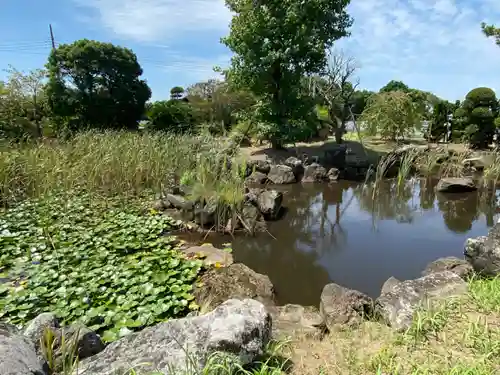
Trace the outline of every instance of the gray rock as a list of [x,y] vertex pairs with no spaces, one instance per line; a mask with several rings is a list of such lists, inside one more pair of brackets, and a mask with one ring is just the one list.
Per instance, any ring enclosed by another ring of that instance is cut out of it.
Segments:
[[336,168],[331,168],[327,173],[326,179],[331,182],[333,182],[338,180],[340,175],[340,171]]
[[296,182],[296,177],[291,167],[284,165],[272,165],[267,178],[273,183],[276,184],[288,184]]
[[[80,360],[90,357],[99,353],[105,349],[105,345],[98,334],[88,328],[84,325],[75,323],[60,330],[59,340],[61,339],[61,335],[63,335],[65,341],[70,348],[74,348]],[[59,347],[61,342],[59,341]]]
[[42,313],[36,317],[28,323],[24,330],[24,335],[30,339],[34,344],[36,351],[39,352],[42,340],[45,336],[46,330],[51,330],[55,334],[60,326],[59,322],[54,313]]
[[462,295],[467,293],[467,283],[456,274],[449,271],[433,273],[426,276],[413,280],[404,281],[396,285],[387,292],[381,295],[375,302],[375,312],[385,323],[394,328],[401,331],[408,329],[411,326],[415,312],[420,308],[426,306],[426,303],[445,298]]
[[482,236],[466,240],[464,252],[467,260],[470,262],[476,272],[480,273],[487,276],[493,276],[500,275],[500,224],[496,223],[490,230],[487,236]]
[[381,291],[381,295],[389,292],[397,285],[401,283],[401,281],[396,278],[392,276],[390,278],[386,280],[382,286]]
[[203,208],[195,208],[194,213],[194,220],[196,224],[203,226],[212,226],[216,221],[217,205],[214,201],[206,204]]
[[258,171],[254,171],[251,175],[247,177],[245,181],[249,184],[262,184],[266,183],[268,178],[266,174],[263,173]]
[[477,170],[483,170],[488,167],[495,162],[495,158],[493,154],[484,154],[469,158],[463,160],[462,163],[464,166],[471,167]]
[[265,174],[269,173],[271,166],[270,162],[266,160],[262,160],[258,159],[259,160],[251,160],[247,162],[247,166],[250,170],[251,171],[256,171]]
[[166,200],[174,207],[178,209],[187,211],[189,210],[193,210],[194,206],[194,203],[181,196],[182,195],[168,194],[166,196]]
[[109,375],[127,371],[132,368],[139,373],[161,372],[166,374],[179,373],[198,373],[203,369],[209,356],[215,353],[224,353],[233,361],[243,365],[250,363],[263,353],[264,348],[271,336],[271,318],[264,305],[254,300],[246,299],[242,301],[233,299],[227,301],[212,312],[201,316],[172,320],[147,328],[142,331],[125,337],[111,344],[101,353],[80,362],[78,375]]
[[217,248],[210,244],[205,245],[189,247],[180,251],[189,257],[196,255],[202,257],[203,261],[206,266],[211,266],[217,263],[225,267],[230,266],[233,262],[233,258],[232,254],[226,251]]
[[318,309],[312,306],[304,306],[293,304],[288,304],[284,306],[274,307],[269,308],[273,319],[273,337],[280,338],[301,335],[314,338],[321,338],[325,330],[324,320]]
[[0,328],[0,375],[47,375],[47,364],[38,357],[33,343],[30,339],[17,333],[17,329],[1,323]]
[[316,163],[314,163],[305,167],[302,182],[320,182],[326,180],[327,172],[325,168],[320,165]]
[[454,178],[441,178],[436,187],[436,191],[444,193],[456,193],[469,192],[477,190],[477,187],[474,182],[471,178]]
[[361,323],[365,317],[371,316],[373,309],[373,302],[371,298],[364,294],[358,291],[349,289],[334,283],[330,283],[325,286],[321,294],[320,307],[320,311],[329,330],[334,330],[335,326],[342,325],[352,326]]
[[287,158],[284,162],[284,166],[285,165],[291,168],[296,178],[298,178],[303,173],[304,169],[303,162],[299,159],[296,157],[291,157]]
[[267,190],[269,191],[264,191],[258,196],[257,200],[257,204],[259,209],[264,216],[270,219],[275,219],[278,217],[281,207],[282,207],[283,195],[282,193],[275,190]]
[[265,189],[257,188],[248,188],[247,192],[245,195],[245,202],[249,203],[253,203],[257,204],[257,201],[259,196],[264,190]]
[[440,258],[428,264],[423,272],[422,271],[422,276],[425,276],[435,272],[450,271],[456,274],[465,280],[469,278],[474,274],[474,270],[471,264],[465,260],[454,257],[443,257],[445,258]]
[[253,204],[249,203],[245,203],[242,210],[241,217],[241,223],[244,228],[249,232],[254,233],[252,232],[257,232],[265,229],[265,222],[263,219],[262,214],[258,208]]
[[244,299],[249,298],[257,300],[268,306],[274,305],[274,287],[267,275],[259,274],[243,264],[239,263],[235,263],[227,267],[209,270],[200,277],[201,286],[195,288],[194,293],[198,305],[207,305],[214,307],[229,299]]

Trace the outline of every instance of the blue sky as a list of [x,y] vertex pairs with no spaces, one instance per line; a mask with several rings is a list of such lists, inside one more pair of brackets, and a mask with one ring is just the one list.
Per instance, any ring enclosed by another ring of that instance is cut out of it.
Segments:
[[[177,85],[186,86],[197,81],[218,76],[211,68],[215,65],[224,66],[228,64],[231,54],[218,40],[227,33],[231,15],[224,5],[223,0],[0,0],[0,70],[11,64],[22,71],[43,66],[50,48],[48,24],[53,24],[56,42],[65,43],[82,38],[113,42],[131,48],[138,56],[155,99],[166,98],[171,87]],[[362,88],[377,90],[391,79],[401,80],[413,87],[431,91],[450,100],[460,99],[471,89],[478,86],[492,87],[500,95],[500,48],[481,34],[479,23],[483,21],[500,24],[500,0],[353,0],[348,11],[355,19],[351,37],[337,42],[334,47],[355,58],[359,67],[358,74]]]

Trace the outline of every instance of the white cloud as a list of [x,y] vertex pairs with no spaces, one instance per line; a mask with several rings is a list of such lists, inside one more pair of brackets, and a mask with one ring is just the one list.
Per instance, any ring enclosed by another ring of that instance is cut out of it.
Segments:
[[172,38],[193,31],[202,32],[208,30],[226,30],[230,19],[230,12],[225,6],[223,0],[72,0],[82,7],[89,8],[94,11],[100,23],[117,35],[139,41],[159,41]]
[[488,82],[490,87],[496,87],[500,81],[500,48],[482,34],[480,24],[483,20],[500,23],[500,0],[485,0],[478,6],[467,0],[354,0],[349,7],[349,12],[355,19],[351,37],[337,43],[343,48],[350,51],[362,65],[360,72],[361,84],[371,89],[377,89],[392,79],[401,79],[411,86],[431,91],[450,99],[461,98],[472,88]]
[[[500,50],[493,41],[483,36],[480,29],[481,21],[500,24],[500,0],[483,0],[476,2],[469,0],[352,0],[348,10],[355,20],[351,36],[336,44],[355,57],[362,67],[360,71],[361,85],[376,90],[392,79],[401,79],[411,86],[435,92],[439,95],[451,99],[461,98],[473,87],[489,82],[491,87],[499,86],[500,78]],[[92,10],[97,23],[118,35],[133,41],[168,44],[175,43],[180,37],[187,46],[191,40],[195,44],[199,38],[209,34],[213,49],[217,49],[218,37],[227,33],[231,16],[223,0],[73,0],[81,6]],[[190,53],[180,56],[178,66],[170,62],[171,69],[191,69],[190,76],[206,77],[213,76],[212,67],[219,64],[217,54],[211,59],[205,59],[207,51],[212,50],[211,45],[204,45],[203,49],[193,46]]]

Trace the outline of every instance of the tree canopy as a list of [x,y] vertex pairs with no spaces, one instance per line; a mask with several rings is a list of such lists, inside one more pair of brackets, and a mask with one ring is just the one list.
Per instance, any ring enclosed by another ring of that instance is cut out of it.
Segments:
[[261,105],[257,109],[257,117],[271,126],[269,137],[274,147],[280,147],[285,141],[293,121],[303,121],[310,115],[313,101],[306,105],[306,93],[303,92],[301,82],[304,76],[321,72],[326,65],[326,50],[330,48],[335,40],[348,35],[347,29],[351,26],[352,20],[345,10],[350,0],[270,0],[263,2],[252,0],[226,0],[226,5],[234,14],[230,28],[230,34],[221,40],[234,54],[227,75],[237,86],[248,88],[259,100]]
[[491,37],[495,39],[496,43],[500,46],[500,28],[498,28],[493,25],[487,25],[487,24],[483,22],[481,25],[483,33],[488,37]]
[[152,94],[145,81],[139,78],[143,72],[135,54],[131,50],[108,43],[83,39],[70,44],[63,44],[51,52],[47,65],[49,71],[48,96],[50,105],[54,115],[64,119],[73,130],[83,127],[112,128],[137,128],[137,123],[144,111],[145,104]]

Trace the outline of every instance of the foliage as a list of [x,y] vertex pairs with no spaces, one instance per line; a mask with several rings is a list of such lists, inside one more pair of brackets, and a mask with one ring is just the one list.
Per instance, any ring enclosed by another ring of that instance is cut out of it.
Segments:
[[21,72],[11,67],[7,70],[8,76],[6,84],[0,85],[0,136],[10,139],[18,140],[33,137],[38,137],[42,136],[42,123],[47,116],[48,112],[45,90],[46,71],[39,69],[33,70],[27,73]]
[[60,118],[60,126],[64,126],[73,131],[87,127],[105,129],[118,129],[122,128],[136,129],[143,113],[145,104],[151,96],[151,92],[145,81],[140,79],[142,71],[135,54],[129,49],[106,43],[83,39],[70,44],[63,44],[51,52],[47,65],[49,72],[48,94],[49,98],[49,103],[54,114]]
[[196,175],[196,184],[202,186],[206,195],[226,194],[228,190],[233,189],[239,193],[241,178],[229,168],[221,170],[223,161],[233,156],[237,151],[234,146],[223,139],[211,137],[166,134],[162,132],[138,134],[124,131],[102,132],[92,131],[79,134],[69,140],[10,148],[0,154],[0,203],[9,204],[30,197],[39,197],[55,191],[80,191],[108,196],[118,194],[130,196],[152,189],[157,192],[176,185],[183,174],[190,171]]
[[401,91],[406,93],[410,93],[410,88],[404,83],[401,81],[392,80],[384,86],[379,90],[380,93],[397,91]]
[[353,94],[350,100],[351,108],[353,114],[356,118],[361,115],[364,110],[365,109],[369,99],[374,93],[374,92],[367,90],[356,90]]
[[328,63],[326,68],[319,77],[311,81],[313,85],[313,93],[317,93],[320,95],[328,109],[329,118],[334,123],[336,142],[342,143],[342,137],[345,132],[346,123],[351,116],[351,100],[360,81],[351,82],[356,69],[356,65],[353,59],[344,56],[342,52],[330,54]]
[[0,220],[0,245],[2,252],[0,259],[0,267],[12,281],[1,286],[0,318],[17,325],[23,324],[43,312],[52,311],[66,323],[78,321],[101,334],[105,341],[112,341],[132,331],[184,313],[190,308],[196,308],[191,291],[201,266],[199,261],[184,259],[173,247],[172,238],[163,235],[172,225],[171,218],[153,215],[139,216],[129,200],[109,199],[105,201],[94,200],[88,195],[71,196],[53,196],[44,200],[26,201],[5,212]]
[[170,99],[173,100],[180,100],[182,97],[184,93],[184,89],[183,88],[179,86],[174,86],[170,91]]
[[493,25],[487,25],[487,24],[483,22],[481,25],[482,30],[484,34],[488,37],[493,37],[496,41],[496,42],[500,47],[500,28],[498,28]]
[[446,123],[449,122],[449,116],[453,114],[455,110],[455,105],[447,101],[442,100],[434,105],[431,117],[430,126],[428,130],[429,134],[426,135],[433,140],[438,140],[444,136],[447,131]]
[[403,138],[414,130],[420,121],[420,116],[414,106],[410,95],[401,91],[394,91],[376,94],[370,97],[367,107],[361,117],[361,121],[368,123],[369,132],[373,135],[378,134],[382,137],[388,139],[395,140],[399,138]]
[[180,134],[194,130],[195,121],[194,110],[190,104],[179,100],[170,100],[168,101],[155,101],[150,107],[148,111],[148,115],[151,122],[149,126],[151,129],[158,130],[167,131]]
[[267,123],[275,128],[268,133],[274,147],[281,147],[285,141],[281,136],[289,134],[290,121],[306,122],[313,109],[313,102],[306,106],[304,102],[306,95],[302,89],[301,81],[304,76],[321,72],[326,63],[326,50],[331,47],[334,41],[348,34],[347,29],[352,22],[345,9],[350,0],[311,0],[306,2],[299,0],[290,0],[284,3],[277,0],[268,1],[264,4],[253,0],[226,0],[226,4],[234,14],[230,28],[230,34],[221,41],[235,53],[231,61],[231,66],[227,73],[228,78],[238,87],[248,89],[261,101],[256,113],[259,122]]
[[[478,148],[487,148],[492,141],[495,130],[494,119],[498,113],[498,102],[494,91],[488,88],[480,87],[470,91],[462,103],[461,108],[455,111],[456,123],[457,127],[464,130],[467,137],[472,146]],[[477,131],[472,132],[473,128]]]
[[202,123],[214,124],[215,125],[212,129],[212,134],[222,134],[229,129],[235,124],[242,113],[250,110],[255,103],[255,100],[251,94],[244,90],[236,89],[226,82],[211,79],[207,81],[197,83],[191,86],[187,90],[187,97],[195,112],[196,118]]

